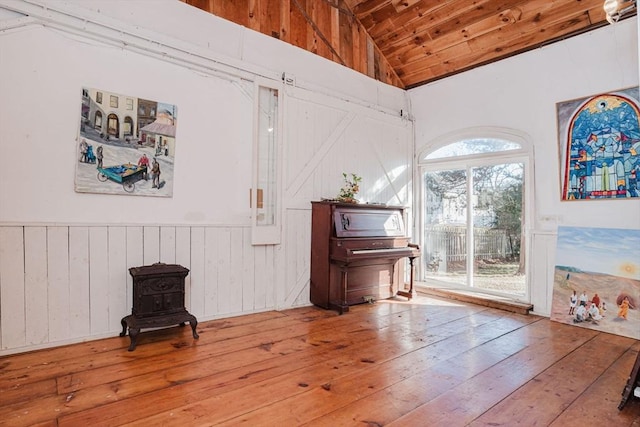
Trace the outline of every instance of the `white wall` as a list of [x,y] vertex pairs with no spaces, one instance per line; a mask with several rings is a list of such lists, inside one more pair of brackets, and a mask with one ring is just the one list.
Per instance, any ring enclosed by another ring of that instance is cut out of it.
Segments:
[[409,91],[415,122],[415,141],[417,153],[444,136],[475,127],[495,127],[512,129],[519,134],[527,135],[534,146],[534,203],[530,212],[534,215],[532,226],[532,252],[529,256],[532,304],[537,313],[548,315],[550,311],[556,232],[558,226],[610,227],[640,229],[640,200],[560,202],[560,164],[556,120],[556,103],[595,94],[638,85],[638,29],[636,17],[585,34],[430,84]]
[[[0,179],[0,354],[114,335],[120,332],[120,319],[131,312],[131,267],[157,262],[178,263],[192,270],[187,278],[187,309],[201,320],[309,304],[310,200],[336,196],[342,183],[342,171],[363,175],[362,195],[368,200],[410,205],[412,194],[413,123],[399,117],[409,107],[406,93],[300,49],[223,20],[175,0],[143,0],[132,2],[73,0],[62,2],[0,0]],[[171,103],[178,107],[173,198],[75,193],[74,186],[82,87]],[[277,84],[285,94],[282,158],[282,245],[251,246],[249,195],[252,173],[253,80],[259,77]],[[283,72],[296,76],[296,87],[284,86],[281,79]]]
[[[212,77],[199,69],[193,70],[123,48],[122,43],[143,43],[100,28],[93,29],[93,39],[67,32],[82,24],[56,15],[48,27],[32,26],[6,31],[2,36],[0,95],[4,101],[0,106],[2,148],[8,147],[13,155],[0,158],[0,194],[5,202],[0,205],[0,222],[154,223],[201,224],[249,224],[248,190],[251,182],[252,108],[251,88],[240,79],[252,79],[257,73],[279,82],[283,72],[295,74],[298,87],[309,87],[314,93],[329,92],[352,102],[394,112],[407,108],[404,92],[376,82],[315,55],[236,25],[174,0],[126,2],[80,1],[62,3],[76,15],[119,28],[143,38],[156,39],[211,59],[198,61],[206,66],[224,70],[223,78]],[[173,200],[141,197],[119,198],[74,193],[73,188],[81,90],[83,86],[177,105],[179,117]],[[31,173],[24,173],[24,165],[14,159],[29,159]],[[114,43],[106,44],[108,37],[121,37]],[[165,34],[152,31],[167,29]],[[83,8],[95,8],[100,13]]]

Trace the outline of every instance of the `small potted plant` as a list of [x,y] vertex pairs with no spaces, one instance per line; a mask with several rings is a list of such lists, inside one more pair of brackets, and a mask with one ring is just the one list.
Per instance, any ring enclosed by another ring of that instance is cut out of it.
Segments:
[[359,184],[363,178],[353,173],[349,174],[343,172],[344,185],[340,190],[338,197],[337,197],[339,201],[349,203],[359,203],[355,197],[359,190]]

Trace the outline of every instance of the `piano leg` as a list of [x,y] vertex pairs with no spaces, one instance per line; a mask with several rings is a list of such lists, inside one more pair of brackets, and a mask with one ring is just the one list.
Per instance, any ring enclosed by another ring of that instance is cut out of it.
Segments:
[[413,286],[414,284],[414,261],[415,257],[409,257],[410,267],[410,286],[408,291],[400,290],[396,293],[399,295],[407,297],[410,300],[415,297],[417,296],[417,292],[415,291]]
[[340,291],[342,299],[338,307],[338,311],[340,315],[349,310],[347,299],[347,269],[344,265],[341,270],[341,287]]

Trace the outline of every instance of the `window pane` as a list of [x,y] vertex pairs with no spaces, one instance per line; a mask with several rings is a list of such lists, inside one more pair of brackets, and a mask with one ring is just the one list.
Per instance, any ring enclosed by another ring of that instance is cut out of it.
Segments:
[[257,221],[257,226],[270,226],[276,224],[277,188],[276,176],[277,168],[277,138],[278,90],[260,86],[259,92],[258,145],[258,168]]
[[424,211],[423,280],[513,295],[526,295],[526,283],[522,234],[523,212],[524,168],[523,163],[504,163],[504,164],[427,172],[424,176],[425,200]]
[[456,142],[440,148],[429,154],[424,158],[427,160],[478,154],[515,150],[522,148],[519,144],[509,141],[498,139],[479,138]]
[[467,281],[466,255],[467,213],[467,175],[465,170],[446,170],[425,174],[425,185],[426,193],[423,258],[425,263],[425,277],[460,285],[466,285]]
[[472,172],[473,178],[473,250],[473,281],[471,285],[475,288],[521,295],[525,295],[525,285],[524,266],[521,260],[522,207],[524,166],[520,162],[474,168]]

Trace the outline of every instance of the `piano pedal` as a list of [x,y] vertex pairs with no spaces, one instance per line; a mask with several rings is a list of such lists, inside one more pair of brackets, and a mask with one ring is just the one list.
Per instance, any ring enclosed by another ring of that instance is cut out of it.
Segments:
[[374,296],[363,296],[363,301],[367,303],[372,304],[376,302],[376,300]]

